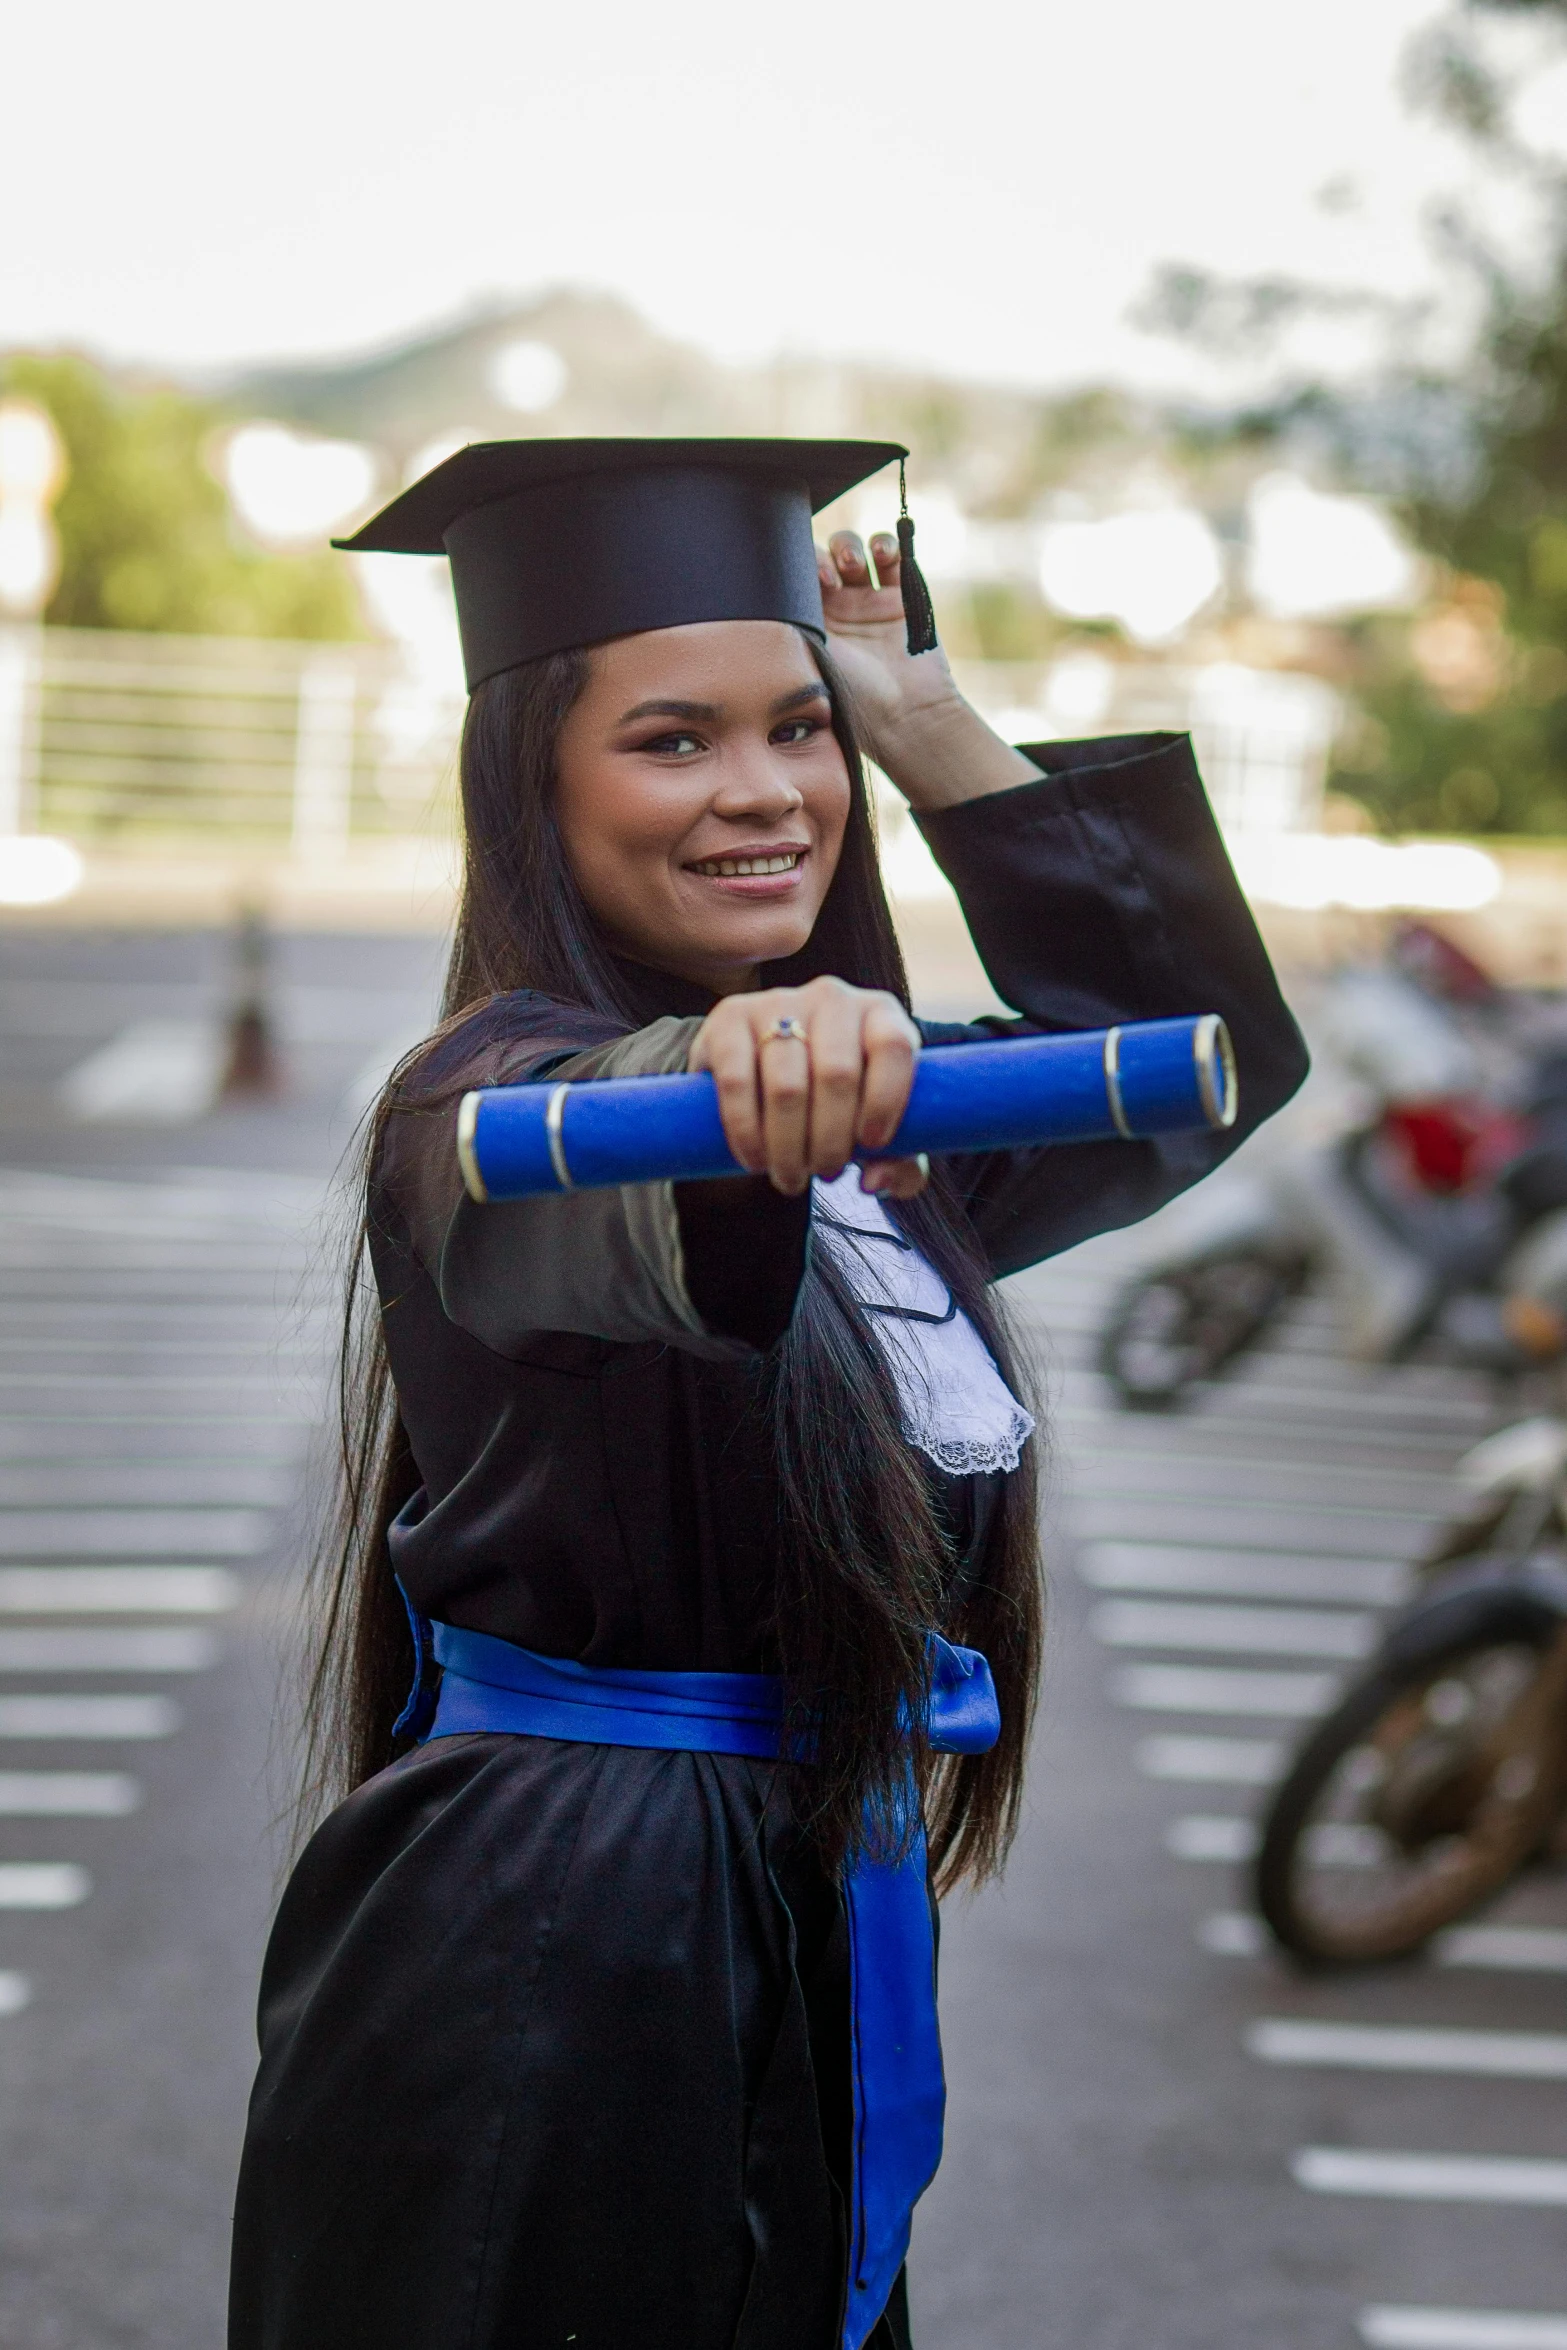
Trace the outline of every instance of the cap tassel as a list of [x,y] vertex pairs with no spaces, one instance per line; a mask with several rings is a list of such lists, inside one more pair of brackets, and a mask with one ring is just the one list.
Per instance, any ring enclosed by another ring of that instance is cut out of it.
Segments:
[[938,641],[933,607],[929,591],[914,555],[915,527],[908,510],[904,465],[900,460],[900,513],[896,527],[900,556],[900,584],[906,624],[906,642],[909,655],[919,655],[936,649]]

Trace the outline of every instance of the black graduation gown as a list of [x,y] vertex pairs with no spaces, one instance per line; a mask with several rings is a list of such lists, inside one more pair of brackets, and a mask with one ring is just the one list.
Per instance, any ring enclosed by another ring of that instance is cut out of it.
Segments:
[[[835,2350],[841,2321],[848,2121],[847,1966],[839,1896],[795,1826],[772,1769],[746,1759],[489,1736],[435,1741],[362,1786],[314,1835],[282,1899],[260,1991],[260,2054],[236,2213],[230,2350],[556,2350]],[[776,1491],[756,1405],[760,1363],[787,1325],[808,1254],[808,1208],[766,1187],[656,1186],[478,1208],[460,1194],[452,1145],[452,1089],[469,1081],[681,1067],[702,1002],[647,974],[649,1024],[633,1033],[532,994],[498,998],[431,1056],[390,1128],[373,1189],[374,1262],[401,1411],[423,1488],[391,1539],[396,1569],[426,1614],[588,1664],[676,1670],[768,1670]],[[1306,1056],[1225,857],[1184,737],[1028,747],[1042,779],[921,819],[999,994],[1036,1028],[1214,1010],[1230,1023],[1240,1072],[1241,1119],[1230,1134],[975,1155],[953,1165],[977,1237],[999,1275],[1145,1214],[1209,1170],[1296,1089]],[[946,1494],[969,1566],[981,1560],[993,1491],[967,1479]],[[900,2288],[875,2341],[908,2341]],[[932,1045],[976,1032],[926,1024]]]

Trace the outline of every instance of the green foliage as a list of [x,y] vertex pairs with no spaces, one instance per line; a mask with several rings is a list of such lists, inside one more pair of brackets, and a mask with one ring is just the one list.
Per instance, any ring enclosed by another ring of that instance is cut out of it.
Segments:
[[1485,355],[1491,390],[1479,405],[1479,464],[1467,492],[1455,502],[1429,496],[1411,503],[1406,519],[1447,582],[1435,612],[1406,627],[1360,631],[1350,677],[1378,750],[1357,772],[1354,746],[1334,779],[1391,830],[1567,834],[1567,470],[1567,259],[1565,255],[1551,301],[1531,317],[1500,301]]
[[49,411],[65,445],[71,471],[55,508],[63,568],[45,618],[56,625],[284,638],[345,639],[365,634],[350,568],[330,552],[278,555],[243,545],[230,519],[226,496],[204,463],[204,452],[227,419],[219,408],[167,387],[124,389],[89,360],[69,354],[0,357],[0,393],[28,396]]
[[1522,650],[1503,635],[1497,649],[1501,670],[1495,692],[1480,708],[1456,708],[1422,672],[1409,640],[1420,632],[1386,626],[1362,633],[1358,647],[1358,702],[1362,715],[1342,744],[1330,787],[1360,801],[1387,832],[1567,835],[1567,654],[1548,644]]
[[1488,327],[1466,373],[1477,463],[1459,495],[1428,492],[1407,502],[1405,520],[1437,565],[1436,609],[1406,626],[1383,625],[1355,632],[1349,677],[1366,722],[1346,747],[1334,783],[1360,800],[1389,830],[1567,834],[1567,178],[1558,165],[1526,152],[1513,138],[1505,89],[1470,36],[1486,16],[1529,13],[1567,23],[1567,0],[1471,0],[1470,10],[1439,23],[1412,54],[1411,93],[1538,191],[1556,236],[1556,262],[1543,294],[1526,286],[1471,233],[1459,239],[1488,292]]

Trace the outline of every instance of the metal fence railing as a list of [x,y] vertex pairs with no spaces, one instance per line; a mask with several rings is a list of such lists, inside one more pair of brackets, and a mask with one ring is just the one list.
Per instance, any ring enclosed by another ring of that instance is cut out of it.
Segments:
[[[312,865],[329,865],[372,843],[441,837],[453,827],[455,751],[464,704],[454,680],[424,674],[394,647],[68,630],[0,628],[0,831],[46,831],[98,852],[251,846]],[[1050,665],[964,664],[961,681],[979,706],[1016,740],[1166,727],[1193,731],[1220,820],[1230,832],[1275,834],[1316,828],[1337,701],[1316,679],[1224,666],[1194,669],[1076,654]]]
[[446,826],[462,700],[449,686],[425,680],[384,647],[51,629],[12,634],[10,670],[0,663],[0,732],[6,728],[5,678],[11,683],[11,828],[50,832],[96,849],[173,847],[219,836],[228,844],[264,846],[312,860],[339,859],[360,842],[418,835]]

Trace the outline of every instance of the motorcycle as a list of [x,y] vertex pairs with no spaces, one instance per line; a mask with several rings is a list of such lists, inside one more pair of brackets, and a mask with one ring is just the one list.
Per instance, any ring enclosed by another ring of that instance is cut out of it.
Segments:
[[1255,1896],[1260,1913],[1280,1946],[1310,1967],[1404,1959],[1494,1894],[1538,1857],[1567,1855],[1567,1418],[1533,1418],[1488,1437],[1458,1465],[1470,1499],[1421,1563],[1421,1595],[1391,1626],[1370,1666],[1305,1740],[1270,1802],[1256,1863]]
[[1511,1002],[1438,934],[1411,924],[1389,969],[1341,975],[1331,992],[1323,1025],[1324,1056],[1358,1094],[1361,1107],[1330,1140],[1296,1149],[1253,1176],[1237,1170],[1191,1204],[1180,1250],[1125,1282],[1113,1300],[1100,1341],[1098,1366],[1126,1407],[1165,1409],[1236,1361],[1309,1283],[1335,1295],[1345,1350],[1359,1360],[1396,1361],[1429,1344],[1452,1359],[1506,1373],[1552,1357],[1567,1329],[1530,1311],[1512,1260],[1537,1226],[1567,1209],[1567,1058],[1537,1005]]

